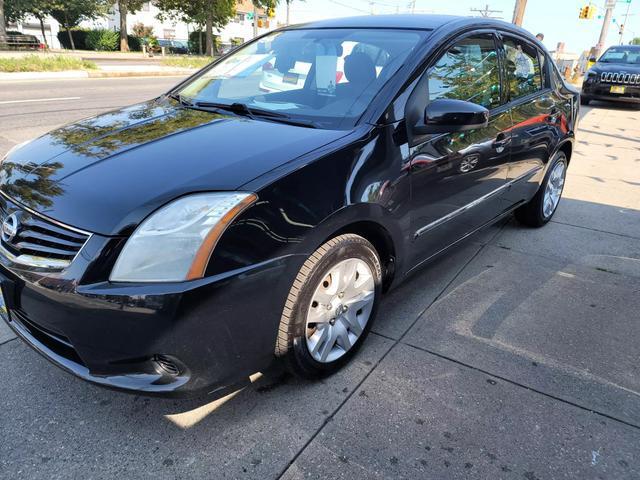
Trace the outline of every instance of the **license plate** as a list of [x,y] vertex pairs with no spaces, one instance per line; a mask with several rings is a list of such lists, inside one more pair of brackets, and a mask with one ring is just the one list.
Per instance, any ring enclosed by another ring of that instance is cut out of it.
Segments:
[[1,287],[0,290],[0,318],[1,318],[8,322],[9,320],[9,315],[8,311],[4,297],[4,294]]
[[623,86],[611,86],[610,91],[611,93],[618,94],[624,94],[625,92],[625,87]]

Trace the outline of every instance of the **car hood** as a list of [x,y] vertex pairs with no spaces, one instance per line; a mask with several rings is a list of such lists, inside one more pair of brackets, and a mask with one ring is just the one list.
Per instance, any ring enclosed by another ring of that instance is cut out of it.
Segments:
[[596,63],[590,70],[597,73],[608,72],[616,72],[614,73],[622,72],[630,74],[640,74],[640,64],[618,63]]
[[0,189],[7,195],[28,207],[60,222],[91,232],[106,235],[128,234],[151,212],[175,198],[194,192],[238,189],[251,180],[300,156],[344,136],[347,132],[308,128],[184,108],[172,100],[158,99],[85,120],[53,131],[12,152],[3,162],[0,172]]

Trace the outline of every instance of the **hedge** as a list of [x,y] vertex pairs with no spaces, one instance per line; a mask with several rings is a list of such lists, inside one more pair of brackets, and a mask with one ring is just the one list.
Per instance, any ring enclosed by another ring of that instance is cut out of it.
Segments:
[[[71,33],[73,37],[76,49],[81,50],[107,50],[105,47],[109,46],[111,51],[119,50],[119,32],[100,29],[95,30],[83,29],[72,29]],[[98,36],[102,39],[109,37],[110,39],[113,34],[117,40],[114,46],[112,42],[103,43],[102,41],[98,42],[100,48],[96,48],[96,44],[88,45],[87,38],[91,33],[92,37],[98,35],[96,32],[111,32],[108,34],[102,33]],[[128,40],[130,51],[142,51],[142,46],[141,39],[132,35],[128,35]],[[66,49],[71,49],[67,30],[60,30],[57,35],[59,41],[62,47]]]
[[86,46],[88,50],[103,51],[117,51],[119,44],[119,34],[113,30],[103,29],[96,29],[88,32],[85,40]]

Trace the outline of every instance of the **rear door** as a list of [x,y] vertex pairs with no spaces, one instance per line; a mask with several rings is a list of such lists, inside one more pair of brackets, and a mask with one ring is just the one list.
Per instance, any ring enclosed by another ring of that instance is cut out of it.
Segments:
[[550,157],[557,139],[557,126],[563,121],[562,110],[558,99],[551,87],[545,63],[545,57],[536,46],[519,37],[501,33],[505,84],[505,88],[513,122],[513,128],[511,133],[512,149],[507,178],[511,186],[505,193],[503,198],[507,207],[530,199],[535,193],[544,172],[543,170]]
[[424,93],[430,101],[442,98],[465,100],[482,105],[491,111],[490,124],[484,128],[460,133],[431,135],[424,142],[413,147],[411,153],[412,223],[415,238],[414,259],[417,263],[452,244],[497,216],[501,210],[501,192],[505,188],[510,150],[511,117],[507,106],[503,104],[498,48],[493,32],[472,33],[452,42],[425,73],[428,77],[428,91]]

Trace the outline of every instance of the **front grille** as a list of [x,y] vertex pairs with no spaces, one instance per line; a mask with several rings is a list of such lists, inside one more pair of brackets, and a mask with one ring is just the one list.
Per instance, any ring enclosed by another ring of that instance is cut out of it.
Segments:
[[[0,197],[0,223],[3,227],[0,242],[4,249],[14,256],[14,262],[61,269],[65,267],[72,261],[89,238],[89,234],[83,233],[76,230],[48,220],[19,206],[4,197]],[[13,230],[4,228],[7,223],[12,223]]]
[[640,74],[635,74],[612,72],[602,72],[599,80],[603,83],[608,83],[630,85],[640,85]]

